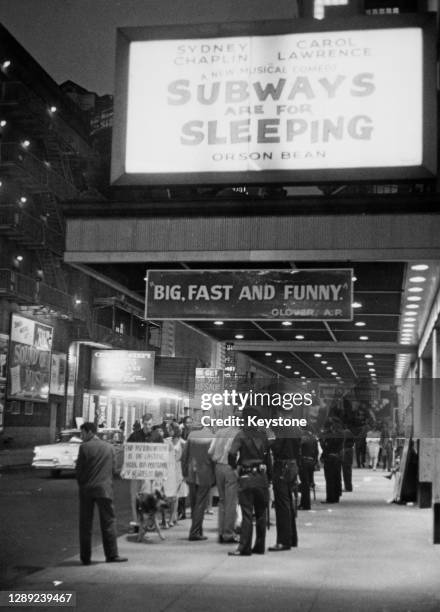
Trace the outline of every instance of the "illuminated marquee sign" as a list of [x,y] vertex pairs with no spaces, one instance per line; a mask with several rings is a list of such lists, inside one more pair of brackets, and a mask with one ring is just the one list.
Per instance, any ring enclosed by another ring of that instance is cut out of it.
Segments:
[[428,129],[435,134],[435,52],[432,17],[412,15],[410,20],[400,16],[356,18],[346,23],[297,20],[287,23],[216,25],[169,28],[128,28],[121,31],[118,44],[118,92],[116,97],[112,178],[116,184],[242,182],[326,180],[431,176],[435,171],[435,147],[425,135]]
[[151,271],[147,272],[146,305],[145,318],[158,319],[210,320],[220,319],[229,320],[336,320],[343,321],[352,319],[352,269],[300,270],[223,270],[211,271],[183,270]]
[[134,351],[105,349],[92,352],[92,359],[90,377],[90,388],[94,390],[106,390],[110,389],[127,390],[140,390],[153,386],[154,368],[154,361],[155,353],[146,351]]

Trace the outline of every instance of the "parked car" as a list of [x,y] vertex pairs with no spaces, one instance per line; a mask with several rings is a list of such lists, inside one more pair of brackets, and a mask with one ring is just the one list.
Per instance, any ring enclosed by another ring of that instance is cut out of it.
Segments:
[[[34,448],[34,457],[32,463],[32,467],[39,469],[50,469],[52,477],[59,477],[62,471],[74,471],[76,466],[80,443],[82,442],[79,429],[68,429],[60,432],[57,442],[46,445],[39,445]],[[123,460],[123,448],[124,436],[122,430],[115,428],[98,428],[97,433],[98,437],[114,445],[116,453],[116,468],[119,473],[122,468]]]

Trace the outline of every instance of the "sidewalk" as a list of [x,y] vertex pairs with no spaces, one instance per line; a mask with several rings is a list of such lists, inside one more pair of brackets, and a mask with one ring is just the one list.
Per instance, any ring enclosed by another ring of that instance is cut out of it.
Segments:
[[[77,557],[27,577],[19,587],[28,590],[74,590],[77,594],[77,610],[82,612],[97,608],[113,611],[222,612],[275,612],[279,611],[324,612],[438,612],[440,608],[440,547],[432,544],[432,510],[387,503],[392,495],[393,482],[383,478],[383,472],[354,470],[354,493],[345,493],[340,504],[329,506],[318,502],[325,497],[322,471],[317,474],[317,499],[310,512],[300,511],[298,519],[299,547],[290,551],[238,558],[226,556],[235,546],[216,544],[216,516],[206,516],[205,531],[209,538],[208,542],[191,542],[187,540],[189,520],[165,532],[166,542],[160,542],[156,534],[150,534],[150,542],[137,543],[135,535],[124,535],[119,540],[120,554],[129,558],[128,564],[105,564],[101,545],[94,550],[92,566],[81,566]],[[267,547],[275,542],[276,531],[273,525],[268,533]]]
[[33,457],[33,447],[29,448],[14,448],[8,449],[2,448],[0,451],[0,471],[17,468],[17,469],[27,467],[31,465]]

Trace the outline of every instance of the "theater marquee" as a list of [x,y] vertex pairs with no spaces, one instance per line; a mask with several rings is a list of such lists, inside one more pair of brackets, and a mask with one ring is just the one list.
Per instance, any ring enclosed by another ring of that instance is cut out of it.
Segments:
[[430,176],[435,170],[434,138],[425,138],[428,129],[435,134],[435,55],[432,17],[411,15],[409,19],[398,16],[357,18],[344,23],[304,21],[155,28],[126,28],[119,33],[112,179],[116,184],[242,182],[326,180]]

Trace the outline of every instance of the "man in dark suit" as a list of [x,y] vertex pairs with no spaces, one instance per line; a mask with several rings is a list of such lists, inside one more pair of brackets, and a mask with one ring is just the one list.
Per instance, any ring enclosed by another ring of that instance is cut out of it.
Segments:
[[326,485],[326,500],[320,503],[338,503],[342,493],[341,472],[341,467],[342,463],[341,459],[343,446],[343,430],[341,421],[336,416],[328,419],[325,425],[320,439],[320,443],[322,448],[322,460],[324,464],[324,474]]
[[314,471],[315,465],[318,460],[319,451],[318,447],[318,443],[316,438],[312,431],[305,429],[301,439],[301,462],[299,471],[301,499],[300,502],[299,509],[306,510],[311,510],[310,488],[314,489]]
[[342,475],[344,484],[344,488],[346,492],[353,492],[352,477],[352,469],[354,450],[355,439],[353,434],[351,430],[345,425],[343,432],[342,466]]
[[207,537],[203,535],[203,521],[206,507],[208,502],[209,492],[215,481],[214,469],[214,465],[208,453],[211,442],[214,436],[210,428],[204,427],[205,428],[192,430],[189,435],[182,454],[182,473],[189,487],[191,514],[192,521],[189,536],[189,541],[198,541],[207,540]]
[[123,562],[128,560],[119,556],[118,551],[116,531],[116,520],[113,502],[113,477],[115,473],[115,451],[111,444],[101,440],[96,435],[96,427],[94,423],[87,422],[80,426],[83,443],[80,445],[76,468],[76,476],[79,487],[79,499],[80,503],[79,514],[80,548],[80,559],[84,565],[90,565],[91,559],[91,546],[94,504],[98,506],[102,536],[104,551],[107,562]]
[[[276,545],[269,547],[269,551],[285,551],[298,546],[298,537],[296,523],[296,511],[293,498],[300,464],[301,444],[301,432],[298,428],[281,426],[274,429],[275,439],[271,447],[273,458],[273,477],[272,475],[276,519],[277,539]],[[279,410],[279,416],[282,416],[284,411]]]

